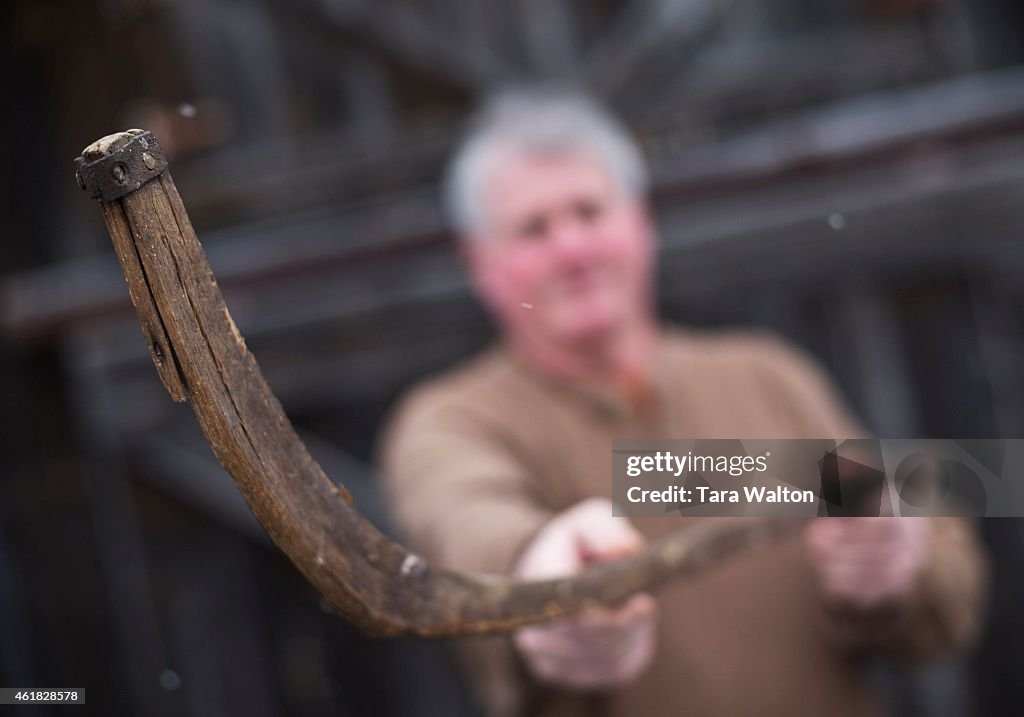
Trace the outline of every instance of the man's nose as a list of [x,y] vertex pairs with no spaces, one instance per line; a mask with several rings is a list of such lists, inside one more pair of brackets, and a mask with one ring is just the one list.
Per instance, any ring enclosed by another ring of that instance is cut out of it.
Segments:
[[561,260],[573,262],[587,259],[594,246],[593,230],[584,222],[574,217],[568,217],[561,220],[552,227],[551,239],[553,247]]

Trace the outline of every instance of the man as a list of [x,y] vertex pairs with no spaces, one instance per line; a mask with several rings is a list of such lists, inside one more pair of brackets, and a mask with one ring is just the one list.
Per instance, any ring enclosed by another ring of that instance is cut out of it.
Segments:
[[[658,326],[653,309],[654,229],[644,198],[646,175],[639,154],[619,127],[584,98],[536,90],[501,94],[480,116],[452,165],[448,194],[473,286],[501,328],[501,344],[411,393],[398,411],[382,445],[383,472],[397,518],[413,544],[433,560],[454,568],[538,578],[574,572],[589,562],[615,559],[699,518],[626,519],[610,515],[612,438],[845,438],[863,435],[816,364],[769,334],[744,332],[701,332]],[[616,610],[605,609],[465,645],[472,678],[490,714],[715,715],[868,715],[880,710],[863,674],[871,656],[923,657],[961,647],[976,631],[983,583],[982,563],[973,536],[961,522],[917,519],[829,519],[812,522],[804,537],[736,558],[693,580],[680,581],[657,596],[638,595]]]

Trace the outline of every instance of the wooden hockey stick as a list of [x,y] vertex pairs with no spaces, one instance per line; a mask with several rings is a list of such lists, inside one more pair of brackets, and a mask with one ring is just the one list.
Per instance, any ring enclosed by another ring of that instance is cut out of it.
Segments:
[[159,376],[174,401],[190,400],[206,438],[268,534],[336,610],[369,632],[379,634],[455,635],[506,631],[522,625],[565,615],[592,605],[618,603],[637,591],[652,590],[678,575],[695,573],[734,553],[800,529],[802,519],[748,519],[728,523],[714,521],[654,543],[643,553],[557,580],[526,582],[499,576],[463,574],[428,565],[424,559],[387,538],[358,513],[348,492],[328,479],[298,437],[231,318],[154,136],[142,130],[130,130],[105,137],[86,148],[77,163],[79,185],[98,199]]

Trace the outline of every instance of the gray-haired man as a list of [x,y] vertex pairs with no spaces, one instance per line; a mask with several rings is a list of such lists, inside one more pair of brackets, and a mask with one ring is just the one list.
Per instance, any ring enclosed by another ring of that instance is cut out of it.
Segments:
[[[451,207],[474,288],[499,323],[502,341],[492,349],[412,392],[395,416],[382,449],[384,473],[398,519],[415,545],[433,559],[463,570],[511,572],[530,578],[565,573],[639,549],[649,539],[685,527],[686,518],[624,520],[610,516],[610,441],[627,437],[748,438],[842,438],[862,435],[821,370],[804,355],[769,335],[747,332],[705,333],[659,326],[652,306],[656,236],[644,196],[647,179],[639,153],[619,126],[584,97],[531,90],[501,94],[480,115],[453,163],[448,186]],[[733,561],[696,581],[674,585],[657,598],[640,594],[617,610],[601,610],[467,646],[475,681],[490,713],[646,715],[866,715],[880,710],[862,675],[864,659],[873,654],[924,656],[962,645],[977,628],[984,569],[968,527],[954,520],[829,520],[814,522],[803,539]]]

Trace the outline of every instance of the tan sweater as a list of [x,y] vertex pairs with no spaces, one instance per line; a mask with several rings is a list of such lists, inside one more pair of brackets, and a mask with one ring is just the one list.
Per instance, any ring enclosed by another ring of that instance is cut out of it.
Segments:
[[[670,328],[659,341],[650,400],[633,405],[607,388],[557,383],[533,373],[499,347],[416,389],[402,403],[382,440],[382,472],[394,512],[408,540],[431,560],[463,571],[510,572],[521,550],[548,519],[586,497],[611,495],[611,443],[614,438],[843,438],[863,435],[816,363],[768,334],[749,332],[702,332]],[[851,635],[848,622],[842,632],[824,606],[802,540],[794,539],[732,559],[691,581],[680,581],[659,593],[659,642],[653,665],[626,688],[578,693],[530,682],[506,637],[459,640],[469,679],[490,714],[587,715],[871,715],[880,711],[862,673],[866,660],[877,651],[911,659],[961,647],[977,630],[985,580],[984,562],[968,524],[953,520],[935,520],[929,564],[900,614],[883,624],[867,621]],[[649,539],[686,527],[695,517],[635,518],[634,523]]]

